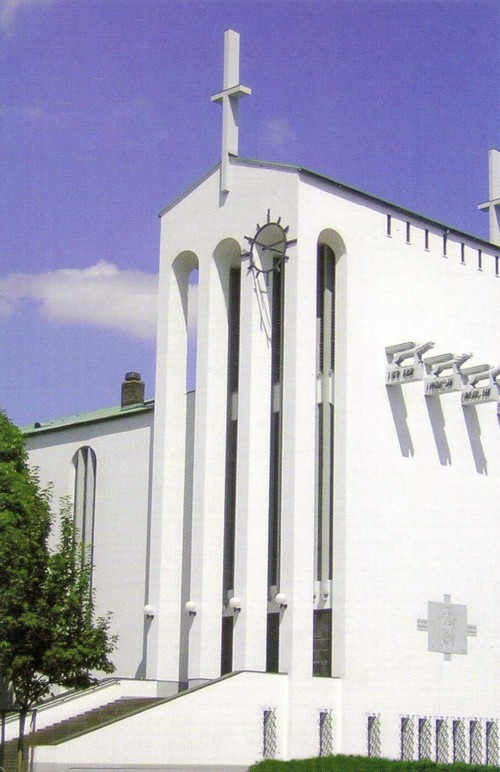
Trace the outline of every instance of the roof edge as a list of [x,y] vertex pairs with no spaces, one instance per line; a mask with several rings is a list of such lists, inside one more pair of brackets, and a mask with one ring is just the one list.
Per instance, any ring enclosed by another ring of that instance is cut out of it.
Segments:
[[149,412],[154,409],[154,399],[149,399],[141,403],[125,407],[117,406],[79,414],[65,418],[57,419],[40,423],[30,424],[20,427],[20,431],[27,437],[32,437],[41,434],[73,428],[74,427],[123,418],[132,415],[136,415]]
[[238,156],[235,160],[243,165],[263,167],[278,170],[294,172],[325,182],[339,189],[358,196],[399,213],[419,220],[442,230],[471,240],[494,251],[500,251],[500,246],[482,238],[455,227],[409,209],[334,179],[303,166],[258,160]]
[[[278,162],[254,159],[242,156],[237,156],[230,154],[230,160],[237,165],[251,166],[272,169],[279,171],[292,172],[319,180],[346,192],[360,197],[408,217],[415,218],[425,223],[444,231],[470,240],[493,251],[500,251],[500,246],[482,238],[440,221],[374,195],[303,166]],[[172,209],[220,168],[222,163],[218,162],[177,197],[159,212],[159,218]]]
[[211,167],[208,171],[201,176],[178,196],[159,211],[158,216],[160,218],[165,214],[172,209],[179,203],[216,172],[221,167],[221,162],[218,162],[215,166]]

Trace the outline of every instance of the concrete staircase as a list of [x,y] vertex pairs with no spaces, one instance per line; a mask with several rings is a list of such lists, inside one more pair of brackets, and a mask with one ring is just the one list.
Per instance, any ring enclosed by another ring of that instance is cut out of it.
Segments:
[[[140,697],[136,698],[125,697],[67,719],[61,722],[26,735],[25,744],[26,759],[29,757],[29,748],[38,745],[54,745],[76,737],[147,709],[165,701],[165,698]],[[17,739],[5,743],[3,765],[6,772],[16,772],[17,746]]]

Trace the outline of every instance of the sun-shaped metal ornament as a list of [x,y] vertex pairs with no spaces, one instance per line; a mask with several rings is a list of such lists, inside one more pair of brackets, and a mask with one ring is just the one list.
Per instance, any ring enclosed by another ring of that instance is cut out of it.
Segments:
[[242,257],[249,257],[249,270],[253,270],[257,274],[269,275],[274,271],[279,271],[287,257],[287,248],[297,243],[297,239],[287,239],[289,226],[284,227],[281,223],[281,217],[276,221],[271,221],[270,210],[267,211],[267,222],[263,225],[257,224],[255,235],[251,237],[245,236],[250,245],[250,251],[242,255]]

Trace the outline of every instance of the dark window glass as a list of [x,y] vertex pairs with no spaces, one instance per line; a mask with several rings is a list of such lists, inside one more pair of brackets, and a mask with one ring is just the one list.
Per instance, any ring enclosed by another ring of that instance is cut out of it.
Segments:
[[269,613],[267,616],[267,636],[266,659],[266,672],[271,672],[275,673],[279,672],[279,635],[280,613]]
[[332,669],[332,613],[331,609],[318,609],[314,611],[313,628],[313,676],[322,677],[331,677]]

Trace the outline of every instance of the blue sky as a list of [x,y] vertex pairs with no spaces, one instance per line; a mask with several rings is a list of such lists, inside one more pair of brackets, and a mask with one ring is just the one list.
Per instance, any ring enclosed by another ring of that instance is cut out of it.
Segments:
[[222,86],[223,32],[230,27],[241,34],[241,81],[254,92],[240,104],[240,155],[301,165],[486,239],[489,219],[475,208],[488,194],[487,151],[500,145],[500,3],[496,0],[135,0],[0,0],[0,406],[16,423],[24,424],[118,404],[121,379],[127,370],[140,370],[147,383],[147,396],[154,396],[156,278],[159,248],[159,210],[220,160],[221,109],[209,100]]

